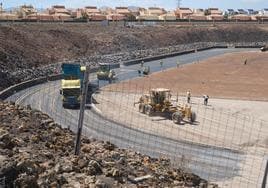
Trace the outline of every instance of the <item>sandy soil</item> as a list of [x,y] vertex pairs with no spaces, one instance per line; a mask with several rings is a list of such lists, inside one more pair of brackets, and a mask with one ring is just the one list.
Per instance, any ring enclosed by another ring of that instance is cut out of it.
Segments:
[[[94,96],[98,103],[96,106],[102,114],[109,118],[122,123],[127,126],[148,132],[180,140],[185,140],[197,143],[228,148],[238,150],[243,152],[245,157],[240,165],[241,169],[238,177],[221,182],[216,182],[222,187],[255,187],[261,183],[265,164],[265,156],[268,152],[268,101],[268,53],[254,52],[241,52],[215,57],[197,64],[187,65],[150,75],[150,76],[112,85],[106,87],[98,94]],[[190,90],[195,97],[192,98],[192,108],[197,114],[197,122],[193,125],[186,121],[181,125],[176,125],[170,120],[157,115],[149,117],[138,112],[138,106],[134,107],[133,103],[138,100],[142,93],[146,93],[149,88],[155,88],[157,87],[172,88],[173,102],[175,103],[178,94],[180,104],[185,104],[185,91]],[[204,94],[210,95],[209,106],[204,106],[202,96]],[[247,65],[243,64],[247,58]]]
[[[186,65],[159,73],[152,74],[148,77],[140,78],[110,86],[111,90],[121,90],[135,92],[147,92],[149,88],[154,88],[158,87],[171,88],[174,93],[178,93],[183,96],[187,90],[190,90],[193,96],[201,96],[204,94],[208,94],[212,98],[220,98],[252,100],[257,100],[268,101],[268,53],[258,52],[240,52],[238,53],[228,54],[211,58],[205,61],[202,61],[197,64]],[[247,60],[247,64],[244,65],[245,60]]]

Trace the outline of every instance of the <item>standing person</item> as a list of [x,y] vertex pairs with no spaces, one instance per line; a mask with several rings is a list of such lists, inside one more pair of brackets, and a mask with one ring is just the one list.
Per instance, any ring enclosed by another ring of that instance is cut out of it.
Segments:
[[204,105],[206,105],[207,107],[209,96],[207,95],[203,95],[204,101]]
[[141,61],[141,64],[140,64],[142,68],[144,65],[144,61]]
[[247,59],[245,59],[244,64],[245,66],[247,63]]
[[177,62],[176,65],[177,63],[177,68],[179,68],[180,64],[180,62],[178,60]]
[[190,103],[191,99],[191,92],[189,91],[188,90],[186,94],[187,102],[188,103]]
[[162,71],[163,69],[163,60],[160,60],[160,64]]

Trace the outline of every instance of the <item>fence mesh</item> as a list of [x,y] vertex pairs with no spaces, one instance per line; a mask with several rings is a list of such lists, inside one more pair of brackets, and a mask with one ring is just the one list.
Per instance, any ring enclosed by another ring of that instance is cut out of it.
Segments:
[[[252,113],[245,111],[245,105],[248,105],[249,101],[240,101],[210,98],[207,105],[203,105],[203,96],[197,96],[193,93],[189,104],[187,103],[186,94],[187,89],[178,87],[175,82],[146,76],[135,80],[127,80],[127,76],[138,73],[135,67],[125,67],[117,73],[120,79],[124,77],[124,82],[117,82],[110,84],[104,81],[97,82],[95,72],[90,75],[90,89],[84,118],[83,135],[94,138],[109,141],[122,148],[128,148],[155,157],[165,157],[170,158],[174,166],[196,174],[209,181],[217,183],[221,187],[260,187],[263,179],[268,151],[268,126],[267,122],[254,117]],[[8,99],[14,101],[18,104],[31,105],[32,108],[40,110],[51,116],[58,124],[75,132],[77,131],[79,113],[79,109],[75,105],[71,107],[63,107],[64,93],[60,93],[61,85],[61,81],[55,81],[31,87],[16,93]],[[138,101],[143,94],[150,94],[150,90],[156,88],[170,88],[170,100],[173,106],[191,106],[191,110],[196,113],[197,119],[193,123],[186,117],[178,124],[173,122],[171,114],[163,112],[154,112],[149,116],[144,113],[139,112],[139,103],[133,104]],[[69,95],[76,95],[75,90],[69,90]],[[99,83],[100,89],[94,89]]]
[[1,178],[0,179],[0,188],[5,188],[6,186],[6,181],[5,177]]

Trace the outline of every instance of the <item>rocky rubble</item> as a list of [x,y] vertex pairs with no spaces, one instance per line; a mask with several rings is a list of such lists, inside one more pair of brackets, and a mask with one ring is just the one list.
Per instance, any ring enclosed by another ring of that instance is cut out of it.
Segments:
[[169,160],[164,158],[156,159],[129,150],[121,149],[110,143],[84,138],[82,139],[81,152],[79,156],[74,156],[74,143],[75,137],[73,133],[66,129],[61,129],[48,115],[36,110],[32,110],[30,106],[24,107],[16,105],[12,103],[0,102],[0,180],[5,180],[4,182],[7,187],[88,187],[104,188],[115,187],[209,187],[216,187],[216,185],[208,185],[208,182],[193,174],[184,172],[179,169],[172,168]]

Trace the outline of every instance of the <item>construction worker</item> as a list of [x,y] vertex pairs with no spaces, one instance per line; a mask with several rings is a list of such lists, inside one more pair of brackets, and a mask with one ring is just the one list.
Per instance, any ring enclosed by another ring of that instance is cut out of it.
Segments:
[[177,62],[176,65],[177,63],[177,68],[179,68],[180,64],[180,62],[178,60]]
[[162,70],[163,67],[163,60],[160,60],[160,64]]
[[206,105],[207,107],[209,96],[207,95],[203,95],[204,101],[204,105]]
[[141,64],[140,64],[142,68],[144,65],[144,61],[141,61]]
[[187,103],[190,103],[191,99],[191,92],[189,91],[187,91],[186,95],[187,99]]
[[244,64],[245,66],[247,63],[247,59],[245,59]]
[[138,73],[140,77],[141,75],[142,70],[140,69],[138,69]]

